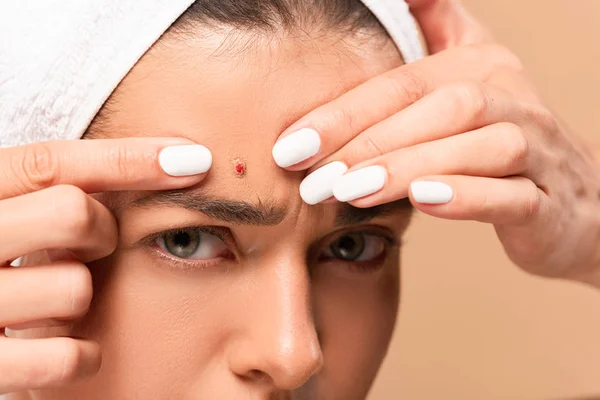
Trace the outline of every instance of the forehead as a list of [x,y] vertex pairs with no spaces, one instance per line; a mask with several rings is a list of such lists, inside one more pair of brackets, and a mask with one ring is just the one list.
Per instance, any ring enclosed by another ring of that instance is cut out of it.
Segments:
[[[311,110],[337,97],[351,88],[399,64],[400,57],[392,45],[372,45],[365,43],[365,48],[360,50],[336,38],[282,38],[247,41],[242,33],[217,34],[204,32],[194,37],[179,37],[161,41],[149,51],[131,71],[114,93],[102,135],[113,137],[140,136],[181,136],[208,147],[213,154],[214,162],[209,178],[204,184],[208,192],[215,191],[221,196],[267,196],[276,201],[288,201],[291,194],[297,197],[297,187],[304,173],[288,173],[275,166],[271,156],[271,149],[280,133],[289,125]],[[233,172],[240,161],[244,162],[245,172],[241,178]]]

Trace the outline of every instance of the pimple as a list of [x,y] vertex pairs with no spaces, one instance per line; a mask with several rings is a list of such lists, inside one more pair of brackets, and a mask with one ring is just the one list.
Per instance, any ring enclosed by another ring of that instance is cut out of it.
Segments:
[[247,171],[246,163],[242,160],[238,158],[234,158],[232,161],[233,166],[234,170],[236,176],[240,178],[244,176],[246,176],[245,175]]

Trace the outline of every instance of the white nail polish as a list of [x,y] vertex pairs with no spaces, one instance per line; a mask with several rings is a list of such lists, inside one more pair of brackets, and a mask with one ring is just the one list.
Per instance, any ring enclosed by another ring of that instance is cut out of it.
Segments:
[[413,199],[417,202],[423,204],[445,204],[451,201],[454,195],[451,187],[445,183],[430,181],[416,181],[411,184],[411,191]]
[[299,163],[315,155],[320,151],[321,141],[319,134],[315,130],[306,128],[295,132],[279,140],[273,148],[272,153],[274,160],[280,167],[285,168]]
[[181,146],[173,146],[164,148],[159,155],[159,163],[164,172],[171,176],[179,177],[184,176],[190,176],[205,173],[212,167],[212,154],[206,147],[199,145],[183,145]]
[[387,178],[387,171],[382,166],[372,166],[350,172],[345,175],[334,185],[333,192],[336,199],[342,202],[346,202],[358,199],[375,193],[381,190],[385,185]]
[[310,205],[315,205],[333,196],[333,187],[342,177],[349,168],[342,162],[337,161],[328,164],[316,170],[305,178],[300,185],[300,194],[303,201]]

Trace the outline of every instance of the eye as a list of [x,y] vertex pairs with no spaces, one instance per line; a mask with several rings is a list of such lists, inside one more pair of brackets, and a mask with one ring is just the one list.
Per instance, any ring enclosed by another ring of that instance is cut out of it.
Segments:
[[156,242],[161,249],[170,255],[182,259],[205,260],[217,258],[229,253],[225,241],[213,233],[205,232],[198,228],[189,228],[187,229],[182,229],[166,232],[157,238]]
[[386,238],[372,234],[362,233],[347,233],[340,237],[331,244],[325,254],[328,259],[337,259],[348,262],[367,262],[376,260],[386,253],[388,242]]

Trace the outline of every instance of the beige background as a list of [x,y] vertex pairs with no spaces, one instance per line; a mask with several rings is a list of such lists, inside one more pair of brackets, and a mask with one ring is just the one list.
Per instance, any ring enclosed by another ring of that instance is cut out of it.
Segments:
[[[390,353],[371,396],[373,400],[401,399],[416,400],[495,400],[569,400],[591,395],[600,396],[600,293],[574,284],[545,281],[525,275],[507,261],[491,227],[477,224],[439,221],[420,215],[408,234],[403,266],[403,302],[396,334]],[[552,107],[579,135],[596,144],[600,144],[600,0],[463,0],[469,9],[492,29],[500,41],[512,48],[522,58]]]

